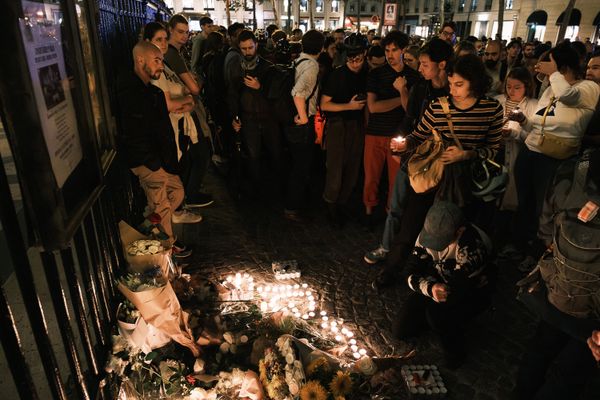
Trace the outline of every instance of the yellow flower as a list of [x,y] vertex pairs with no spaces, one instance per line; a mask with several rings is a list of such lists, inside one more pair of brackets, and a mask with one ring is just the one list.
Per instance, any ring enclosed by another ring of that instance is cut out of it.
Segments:
[[335,397],[348,395],[352,390],[352,380],[348,374],[341,371],[337,371],[336,375],[335,375],[330,384],[330,388],[332,392]]
[[311,377],[320,373],[329,371],[329,364],[326,358],[322,357],[319,357],[311,362],[307,367],[306,371],[308,376]]
[[264,360],[261,359],[259,362],[259,371],[260,375],[259,375],[261,383],[264,385],[262,386],[266,386],[268,382],[267,370],[265,365]]
[[300,400],[326,400],[328,396],[327,391],[316,381],[311,380],[306,383],[300,390]]

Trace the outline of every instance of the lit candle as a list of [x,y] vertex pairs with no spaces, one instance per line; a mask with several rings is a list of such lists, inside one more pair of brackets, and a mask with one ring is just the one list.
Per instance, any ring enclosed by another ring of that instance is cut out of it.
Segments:
[[257,289],[258,292],[261,293],[263,292],[263,288],[262,286],[258,286]]
[[331,331],[335,333],[339,332],[338,331],[338,328],[337,327],[332,325],[331,327]]
[[329,318],[327,316],[323,316],[322,319],[324,321],[328,321]]
[[263,301],[260,306],[261,312],[266,312],[268,308],[268,306],[267,302]]
[[327,322],[323,322],[321,325],[321,326],[323,329],[327,328],[328,325]]
[[339,342],[342,341],[342,336],[338,335],[336,335],[335,338],[335,340]]
[[309,291],[307,291],[305,292],[306,296],[311,297],[312,295],[313,294]]
[[364,355],[368,354],[367,353],[366,349],[362,348],[359,350],[359,353],[364,356]]
[[357,352],[358,350],[358,346],[354,345],[351,345],[351,349],[353,352]]
[[348,331],[347,328],[343,327],[342,326],[341,333],[345,335]]
[[308,314],[304,314],[303,316],[302,314],[302,319],[306,320],[310,317],[309,316]]
[[307,287],[308,289],[308,284],[304,283],[302,284],[302,288],[306,289]]
[[331,325],[335,327],[336,325],[337,327],[337,322],[335,321],[333,321],[332,320]]
[[295,289],[299,289],[300,287],[300,285],[298,284],[296,284],[292,287]]
[[312,311],[310,312],[309,313],[309,317],[315,317],[316,314]]
[[322,316],[326,316],[327,314],[327,312],[325,311],[321,311],[320,314]]
[[350,339],[349,342],[351,345],[356,345],[357,341],[354,339]]
[[295,312],[294,315],[296,318],[300,318],[301,316],[302,315],[298,312]]
[[361,357],[361,356],[358,352],[354,352],[353,355],[355,359],[360,359]]
[[348,338],[352,338],[354,336],[353,332],[349,331],[346,333],[346,335]]

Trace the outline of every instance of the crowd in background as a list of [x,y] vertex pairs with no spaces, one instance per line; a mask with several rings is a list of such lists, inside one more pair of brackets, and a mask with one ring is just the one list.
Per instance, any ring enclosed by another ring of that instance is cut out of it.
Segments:
[[[595,53],[591,42],[524,42],[520,37],[508,41],[471,37],[457,41],[455,23],[444,22],[437,36],[427,41],[394,30],[379,38],[373,30],[364,35],[338,30],[327,32],[293,30],[289,36],[274,24],[255,34],[240,23],[220,28],[208,17],[200,19],[201,31],[190,37],[188,20],[177,14],[166,24],[155,22],[146,25],[134,50],[134,71],[119,80],[120,140],[133,173],[138,177],[149,201],[145,215],[159,221],[173,245],[173,256],[181,262],[192,250],[173,235],[171,223],[196,223],[202,220],[199,209],[214,202],[202,185],[210,164],[229,181],[233,194],[244,202],[259,202],[266,196],[280,199],[284,218],[299,224],[307,221],[308,194],[318,183],[329,224],[340,230],[352,216],[371,227],[378,222],[378,212],[386,218],[382,240],[364,256],[365,263],[382,266],[373,286],[379,291],[405,283],[414,293],[400,308],[394,332],[398,341],[408,348],[425,328],[438,332],[449,367],[459,367],[468,353],[461,335],[468,320],[490,305],[499,259],[523,272],[523,300],[541,316],[532,346],[524,358],[517,382],[517,395],[524,399],[575,398],[594,371],[594,358],[600,359],[600,226],[598,214],[600,179],[600,108],[600,53]],[[351,205],[355,192],[361,192],[362,205],[360,214]],[[559,364],[557,376],[545,377],[553,361]],[[441,168],[443,172],[421,180],[429,168]],[[417,155],[429,160],[425,168],[419,167]],[[527,297],[539,292],[540,285],[545,291],[533,301]],[[562,241],[574,246],[566,255]]]

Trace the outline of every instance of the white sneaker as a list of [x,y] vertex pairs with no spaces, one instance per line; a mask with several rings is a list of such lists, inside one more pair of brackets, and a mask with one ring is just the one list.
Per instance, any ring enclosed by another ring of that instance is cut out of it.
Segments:
[[199,214],[186,210],[179,211],[173,212],[172,217],[172,223],[178,224],[185,223],[198,223],[202,221],[203,217]]

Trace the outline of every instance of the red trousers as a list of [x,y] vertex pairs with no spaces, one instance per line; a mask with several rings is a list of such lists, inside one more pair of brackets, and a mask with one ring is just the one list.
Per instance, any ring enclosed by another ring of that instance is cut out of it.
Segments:
[[376,136],[365,134],[364,155],[364,166],[365,178],[363,194],[363,201],[366,207],[373,207],[379,204],[378,190],[384,164],[387,163],[388,173],[388,198],[386,204],[386,209],[389,209],[391,195],[397,172],[400,166],[400,162],[398,158],[394,158],[390,149],[390,145],[391,137]]

